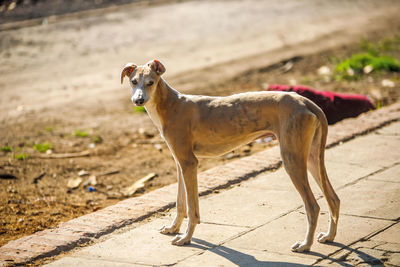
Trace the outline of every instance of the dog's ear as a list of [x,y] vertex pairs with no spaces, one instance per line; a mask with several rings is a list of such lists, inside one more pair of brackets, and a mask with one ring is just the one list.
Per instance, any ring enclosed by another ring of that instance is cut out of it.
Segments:
[[123,80],[125,76],[128,76],[129,77],[136,68],[137,66],[135,64],[131,63],[127,63],[123,69],[121,73],[121,85],[123,82]]
[[164,66],[161,62],[157,60],[154,60],[150,62],[149,61],[148,66],[159,75],[162,75],[166,70]]

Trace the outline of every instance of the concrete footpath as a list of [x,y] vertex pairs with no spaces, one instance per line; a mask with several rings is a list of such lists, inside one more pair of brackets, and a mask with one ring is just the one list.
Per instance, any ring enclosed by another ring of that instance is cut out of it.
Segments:
[[[120,233],[114,234],[100,242],[86,248],[75,251],[50,264],[49,266],[126,266],[133,265],[222,266],[249,266],[342,265],[355,265],[359,263],[374,264],[400,265],[400,122],[396,122],[369,134],[328,150],[326,154],[327,169],[331,180],[342,202],[341,214],[338,234],[334,244],[315,243],[310,253],[294,253],[289,250],[292,243],[303,238],[305,233],[306,219],[300,198],[283,167],[274,172],[264,173],[230,188],[208,196],[202,197],[200,201],[202,222],[198,227],[191,246],[177,247],[170,245],[171,236],[166,236],[158,233],[158,229],[172,220],[175,208],[143,224],[131,226]],[[324,199],[320,198],[321,213],[317,231],[325,231],[327,227],[327,207]],[[312,181],[314,193],[321,194]]]
[[[310,253],[292,253],[289,248],[294,242],[303,238],[305,233],[306,219],[301,200],[285,171],[281,168],[274,172],[263,173],[229,188],[201,198],[200,205],[202,222],[197,228],[191,245],[183,247],[175,247],[170,244],[171,237],[160,234],[158,229],[172,220],[175,209],[169,211],[138,225],[131,225],[119,233],[112,234],[96,244],[75,251],[48,265],[51,266],[124,266],[145,265],[210,266],[253,266],[342,265],[373,264],[400,265],[400,122],[395,122],[387,126],[328,150],[326,154],[327,169],[331,181],[336,189],[342,204],[339,228],[335,243],[329,244],[320,244],[316,241]],[[317,232],[325,231],[327,227],[327,208],[324,198],[318,197],[321,210]],[[319,190],[312,181],[314,193],[320,196]]]
[[[306,218],[301,199],[280,163],[279,149],[273,148],[200,174],[199,179],[201,223],[197,228],[191,245],[180,247],[170,245],[171,236],[159,234],[158,229],[171,221],[175,213],[175,208],[170,208],[175,198],[176,184],[149,193],[139,198],[128,199],[103,210],[77,218],[56,228],[40,232],[32,236],[13,241],[0,248],[1,265],[31,262],[53,266],[158,266],[163,265],[186,266],[353,266],[368,266],[373,265],[400,266],[400,103],[392,106],[351,119],[330,127],[326,160],[328,175],[341,200],[341,209],[338,232],[334,243],[322,244],[315,242],[310,253],[292,253],[290,247],[293,243],[304,238],[306,227]],[[311,176],[310,183],[321,207],[317,232],[326,231],[328,223],[327,205]],[[86,242],[85,247],[78,246]],[[184,224],[181,231],[186,230]],[[42,259],[49,256],[54,258]]]

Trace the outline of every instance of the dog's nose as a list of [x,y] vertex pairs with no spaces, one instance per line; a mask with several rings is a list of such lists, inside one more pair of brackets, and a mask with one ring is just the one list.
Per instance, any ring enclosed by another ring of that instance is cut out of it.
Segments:
[[136,105],[142,105],[144,103],[144,99],[142,98],[138,99],[136,99],[135,102]]

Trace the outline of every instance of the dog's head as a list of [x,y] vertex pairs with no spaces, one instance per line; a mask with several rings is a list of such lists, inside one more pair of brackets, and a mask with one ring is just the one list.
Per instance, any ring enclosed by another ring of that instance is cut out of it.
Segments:
[[121,83],[122,85],[125,76],[129,78],[129,81],[132,88],[132,95],[131,100],[135,105],[140,106],[144,106],[149,100],[153,94],[157,87],[161,75],[165,72],[165,68],[161,62],[157,60],[153,60],[142,66],[138,66],[132,63],[128,63],[123,69],[121,73]]

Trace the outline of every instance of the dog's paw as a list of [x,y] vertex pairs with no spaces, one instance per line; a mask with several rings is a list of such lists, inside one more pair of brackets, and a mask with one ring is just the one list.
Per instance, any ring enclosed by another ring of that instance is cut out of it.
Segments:
[[292,244],[291,250],[294,252],[304,252],[309,251],[311,246],[306,244],[303,242],[297,241],[299,242],[296,242],[293,246]]
[[165,234],[177,234],[179,232],[179,228],[178,227],[174,225],[171,225],[169,226],[166,225],[164,226],[163,227],[159,229],[160,233]]
[[331,236],[327,233],[322,232],[320,233],[319,234],[317,238],[318,242],[322,243],[331,242],[334,240],[334,237]]
[[171,242],[173,245],[182,246],[186,244],[190,244],[191,242],[191,237],[187,236],[189,235],[183,234],[185,235],[177,235],[173,238]]

